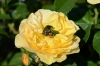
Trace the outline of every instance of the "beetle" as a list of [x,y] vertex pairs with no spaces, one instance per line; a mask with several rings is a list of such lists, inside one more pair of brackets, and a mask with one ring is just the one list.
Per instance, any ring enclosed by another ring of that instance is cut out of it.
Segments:
[[51,25],[49,25],[45,26],[45,28],[43,30],[42,34],[46,36],[56,36],[54,35],[59,34],[59,32],[55,30],[54,29]]

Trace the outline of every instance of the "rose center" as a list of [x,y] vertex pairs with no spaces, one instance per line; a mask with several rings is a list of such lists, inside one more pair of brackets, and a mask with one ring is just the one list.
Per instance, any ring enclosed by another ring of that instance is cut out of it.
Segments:
[[45,26],[45,28],[43,30],[42,34],[46,36],[55,36],[56,34],[60,34],[58,33],[60,32],[53,29],[55,28],[50,25],[49,25]]

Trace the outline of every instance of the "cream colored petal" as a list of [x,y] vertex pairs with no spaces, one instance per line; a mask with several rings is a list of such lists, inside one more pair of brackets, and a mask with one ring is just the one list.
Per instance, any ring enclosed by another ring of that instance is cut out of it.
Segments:
[[88,3],[92,4],[96,4],[100,3],[100,0],[87,0]]
[[34,27],[35,27],[39,26],[39,22],[37,18],[34,14],[35,13],[31,13],[28,18],[27,21],[28,24]]
[[35,32],[37,32],[41,33],[43,29],[42,28],[41,20],[40,22],[37,17],[34,13],[31,13],[28,18],[27,21],[27,22],[29,25],[30,26],[34,29]]
[[65,60],[66,59],[66,55],[64,54],[56,56],[55,54],[55,56],[51,55],[43,54],[38,52],[36,53],[37,55],[40,59],[42,61],[49,65],[55,62],[61,62]]
[[[42,22],[46,22],[46,21],[49,17],[50,15],[56,13],[55,11],[47,10],[43,9],[39,9],[35,14],[35,15],[40,16],[40,14],[42,18]],[[50,19],[51,19],[51,18],[50,17]]]
[[34,51],[28,44],[28,43],[24,37],[23,37],[19,34],[17,34],[15,38],[15,46],[18,48],[24,48],[29,51],[31,52],[35,52]]
[[57,63],[58,62],[61,62],[65,60],[67,57],[65,54],[62,54],[60,57],[56,58]]
[[68,29],[65,33],[65,35],[69,36],[70,35],[76,33],[76,31],[74,27],[72,29]]
[[60,40],[58,41],[62,43],[62,44],[66,42],[68,39],[67,37],[62,34],[58,34],[53,38],[56,40]]
[[80,29],[79,26],[77,26],[71,19],[70,21],[74,26],[76,30],[79,30]]
[[19,33],[23,33],[24,32],[27,19],[23,19],[20,24],[19,29]]
[[39,57],[41,61],[49,65],[55,62],[56,61],[53,57],[55,56],[50,56],[50,55],[37,52],[38,53],[36,53],[38,57]]
[[74,49],[78,47],[79,47],[80,38],[76,36],[75,37],[73,40],[73,44],[66,49]]
[[73,40],[77,43],[81,42],[80,41],[80,38],[77,36],[72,36],[75,38]]
[[73,53],[79,53],[80,51],[79,47],[78,47],[74,49],[70,52]]
[[79,47],[71,50],[69,51],[71,52],[66,52],[67,55],[75,53],[79,53],[80,51]]
[[68,22],[66,26],[67,29],[63,29],[67,31],[63,34],[68,35],[76,33],[77,30],[79,30],[79,28],[72,20],[68,20],[69,24]]

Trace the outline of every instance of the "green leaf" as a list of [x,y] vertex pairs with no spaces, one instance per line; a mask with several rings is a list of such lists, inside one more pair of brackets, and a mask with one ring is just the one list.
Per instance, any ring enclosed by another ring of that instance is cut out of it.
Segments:
[[54,10],[54,8],[53,4],[44,4],[42,7],[42,9],[47,9]]
[[92,61],[88,61],[87,66],[99,66],[97,65],[93,62]]
[[93,20],[91,16],[89,11],[88,11],[83,18],[77,21],[76,20],[76,24],[80,26],[80,29],[77,33],[77,35],[81,38],[81,42],[80,45],[81,43],[80,47],[84,45],[87,41],[88,40],[90,35],[91,27],[93,24]]
[[6,60],[2,62],[1,66],[6,66],[7,64],[7,60]]
[[55,10],[59,12],[62,12],[66,14],[75,6],[75,2],[78,0],[55,0],[54,4],[55,6]]
[[29,10],[28,12],[26,4],[22,3],[19,3],[15,5],[18,5],[16,9],[16,10],[13,11],[12,15],[14,19],[19,19],[24,18],[29,14]]
[[100,31],[99,31],[94,35],[93,42],[93,47],[99,54],[100,56]]
[[8,66],[10,65],[15,66],[22,66],[21,63],[22,65],[21,61],[22,53],[16,53],[12,58],[10,61]]
[[[91,30],[91,27],[92,25],[91,24],[84,23],[84,21],[81,21],[81,23],[77,23],[78,25],[81,26],[82,29],[85,31],[80,33],[80,35],[83,35],[83,38],[82,38],[86,43],[90,35],[90,30]],[[82,23],[83,22],[83,23]]]
[[82,3],[86,1],[87,0],[78,0],[77,3]]
[[6,4],[7,4],[12,0],[5,0]]
[[0,19],[10,19],[11,18],[10,15],[6,14],[4,10],[4,8],[0,8]]
[[[91,27],[93,23],[93,20],[91,16],[89,10],[82,19],[76,22],[76,25],[77,23],[80,27],[80,32],[79,30],[78,34],[80,37],[84,42],[84,43],[87,42],[88,38],[89,38],[90,34]],[[82,47],[82,43],[83,43],[82,41],[81,45]]]
[[100,29],[100,24],[96,24],[93,26],[97,29]]
[[9,15],[7,14],[0,14],[0,19],[11,19]]
[[96,62],[98,63],[96,64],[100,65],[100,60]]
[[10,51],[6,58],[2,63],[2,66],[8,66],[8,61],[6,60],[8,60],[12,57],[13,53],[11,52]]

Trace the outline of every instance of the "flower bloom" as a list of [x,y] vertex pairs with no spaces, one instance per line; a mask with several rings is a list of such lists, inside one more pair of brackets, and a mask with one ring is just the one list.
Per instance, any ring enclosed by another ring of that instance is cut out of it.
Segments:
[[100,3],[100,0],[87,0],[88,3],[92,4],[96,4]]
[[23,54],[22,57],[22,63],[26,66],[30,65],[29,64],[28,55],[27,54]]
[[[39,57],[42,62],[46,62],[45,63],[50,65],[51,64],[55,62],[60,62],[64,61],[67,57],[66,55],[72,54],[74,53],[78,53],[80,51],[79,46],[80,38],[78,36],[74,35],[77,31],[78,29],[79,31],[79,28],[73,21],[68,19],[63,13],[60,13],[53,11],[41,9],[39,10],[35,13],[31,13],[27,19],[23,19],[21,22],[20,26],[19,27],[19,34],[16,35],[15,40],[15,45],[17,48],[21,48],[21,47],[27,50],[28,51],[35,53]],[[44,28],[48,25],[52,26],[54,30],[60,32],[55,35],[53,36],[52,37],[48,35],[44,35],[43,32]]]

